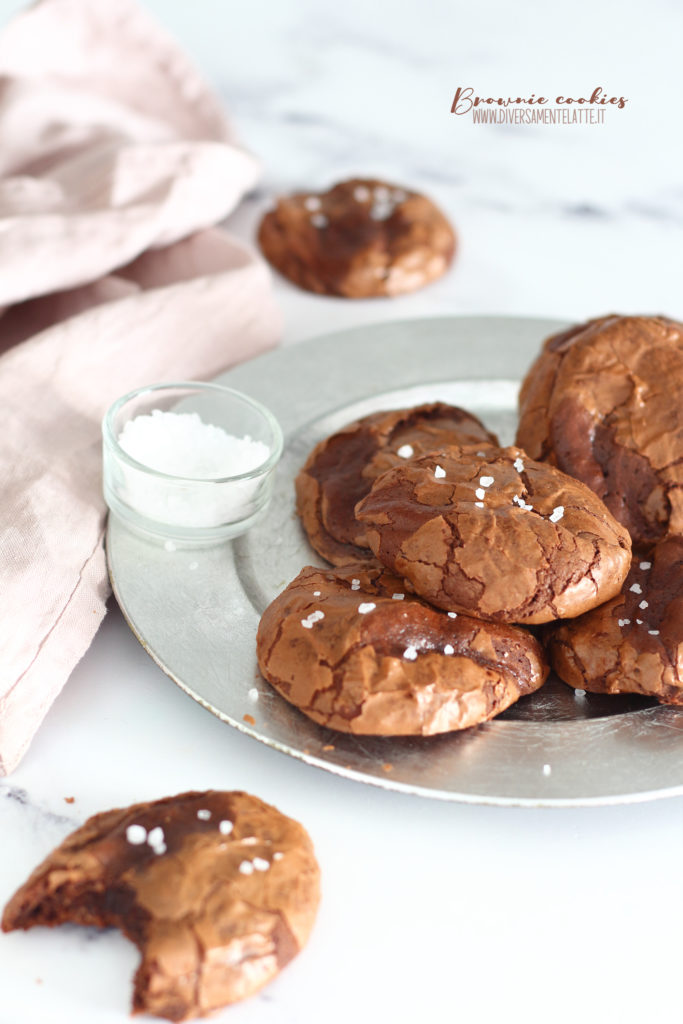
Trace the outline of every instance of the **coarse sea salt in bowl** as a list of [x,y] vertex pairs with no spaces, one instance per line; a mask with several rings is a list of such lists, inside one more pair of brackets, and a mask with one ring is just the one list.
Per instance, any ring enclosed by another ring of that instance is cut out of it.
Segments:
[[274,470],[282,452],[283,440],[281,426],[266,407],[236,390],[211,383],[185,382],[149,385],[122,396],[110,407],[103,420],[103,492],[110,512],[138,532],[171,544],[209,544],[234,537],[246,531],[266,508],[271,495]]

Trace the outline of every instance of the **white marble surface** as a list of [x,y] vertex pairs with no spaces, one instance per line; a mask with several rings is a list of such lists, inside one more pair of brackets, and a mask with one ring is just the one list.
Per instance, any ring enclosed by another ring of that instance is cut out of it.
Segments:
[[[480,312],[577,318],[612,311],[683,313],[680,282],[683,229],[679,87],[683,10],[671,0],[611,5],[490,4],[325,2],[226,4],[220,0],[148,0],[148,6],[185,44],[227,101],[244,141],[264,160],[263,186],[232,218],[235,231],[247,238],[274,191],[321,186],[353,172],[377,175],[423,189],[440,201],[459,229],[461,244],[454,272],[424,292],[389,302],[344,302],[305,295],[278,280],[287,344],[338,327],[389,318]],[[324,897],[317,926],[307,951],[263,994],[218,1016],[235,1024],[370,1021],[475,1021],[678,1021],[683,839],[683,799],[606,809],[517,810],[441,804],[372,789],[308,768],[232,731],[180,692],[147,658],[113,607],[101,632],[50,713],[18,771],[0,783],[0,905],[55,843],[94,811],[192,788],[246,788],[303,821],[313,836],[323,871]],[[113,1024],[126,1021],[136,952],[118,935],[68,927],[0,938],[0,1024]],[[538,91],[589,94],[596,85],[629,98],[625,111],[608,111],[604,126],[476,127],[448,113],[456,85],[471,85],[485,93]]]

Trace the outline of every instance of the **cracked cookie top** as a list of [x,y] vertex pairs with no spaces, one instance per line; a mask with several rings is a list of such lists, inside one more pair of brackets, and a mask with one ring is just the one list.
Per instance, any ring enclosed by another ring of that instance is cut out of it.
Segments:
[[265,610],[258,629],[257,656],[263,676],[290,702],[319,724],[344,732],[369,735],[429,735],[466,728],[489,719],[544,683],[548,670],[539,643],[523,629],[483,621],[433,608],[407,591],[405,582],[380,566],[363,563],[332,571],[306,567]]
[[497,438],[486,429],[476,416],[456,407],[436,402],[405,409],[377,412],[349,424],[315,446],[296,478],[297,511],[311,544],[317,552],[333,564],[338,565],[373,557],[368,545],[364,527],[354,516],[355,505],[368,493],[374,480],[386,470],[443,445],[477,443],[498,445]]
[[539,623],[580,614],[617,595],[628,572],[631,554],[630,536],[589,488],[551,466],[532,460],[519,448],[481,450],[470,446],[433,452],[384,473],[356,508],[356,517],[365,525],[370,546],[382,563],[410,581],[416,593],[438,607],[500,622]]
[[662,703],[683,705],[683,638],[681,634],[683,619],[683,538],[671,537],[661,542],[645,555],[634,558],[631,569],[619,595],[605,604],[572,621],[547,628],[546,641],[551,661],[558,675],[570,685],[596,693],[636,693],[657,698]]
[[629,530],[635,547],[649,546],[668,533],[683,535],[683,325],[663,317],[609,316],[582,324],[547,339],[542,352],[526,376],[520,395],[520,420],[516,440],[532,457],[549,462],[587,484],[602,499],[612,514]]
[[295,194],[279,199],[275,208],[264,216],[258,232],[258,240],[264,256],[281,274],[300,287],[313,292],[350,298],[391,296],[416,290],[442,275],[450,265],[455,251],[455,235],[447,219],[431,200],[415,192],[378,180],[356,178],[339,183],[325,192]]
[[33,873],[7,904],[1,924],[5,931],[41,924],[53,925],[68,921],[88,925],[117,927],[139,947],[143,956],[134,981],[133,1011],[152,1013],[176,1021],[205,1014],[247,996],[269,981],[304,945],[314,922],[319,898],[319,871],[310,839],[301,825],[257,798],[241,792],[193,792],[97,814],[64,840]]

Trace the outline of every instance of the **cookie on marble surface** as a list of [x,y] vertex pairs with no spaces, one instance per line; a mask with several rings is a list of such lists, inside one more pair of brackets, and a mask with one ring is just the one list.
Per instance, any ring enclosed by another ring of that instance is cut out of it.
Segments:
[[134,980],[133,1012],[146,1012],[177,1021],[203,1015],[250,995],[274,977],[304,946],[313,924],[319,899],[319,871],[310,839],[302,826],[264,802],[243,792],[194,792],[97,814],[64,840],[31,875],[6,906],[2,920],[3,931],[70,922],[87,925],[117,927],[140,948],[143,957]]
[[336,570],[322,570],[307,566],[262,615],[257,638],[257,655],[262,674],[283,697],[321,725],[344,732],[377,736],[430,735],[463,729],[490,719],[521,697],[538,689],[546,679],[548,669],[539,643],[525,630],[441,611],[406,592],[404,581],[380,567],[362,563]]
[[551,466],[531,460],[518,448],[490,449],[483,454],[475,446],[433,452],[384,473],[356,508],[356,517],[365,524],[370,547],[384,565],[409,580],[415,592],[436,606],[495,621],[533,624],[581,614],[618,594],[630,566],[631,545],[627,530],[617,523],[591,489]]
[[393,296],[418,289],[442,275],[452,262],[455,249],[455,234],[447,219],[431,200],[413,191],[378,180],[355,178],[338,184],[322,193],[297,193],[279,200],[274,210],[266,213],[259,227],[258,240],[264,256],[281,274],[300,287],[313,292],[350,298]]
[[671,537],[660,542],[645,556],[634,558],[631,569],[619,596],[577,619],[548,627],[545,640],[552,664],[559,677],[573,687],[597,693],[635,693],[656,698],[662,703],[683,705],[683,538]]
[[407,409],[378,412],[351,423],[315,446],[295,481],[298,513],[313,548],[332,564],[338,565],[374,557],[368,547],[364,526],[355,519],[354,506],[368,493],[374,480],[386,470],[411,458],[448,444],[482,443],[497,445],[498,441],[475,416],[457,407],[436,402]]
[[516,442],[534,458],[547,461],[587,484],[604,502],[612,514],[629,530],[635,547],[648,546],[670,532],[683,536],[683,324],[661,317],[613,316],[589,321],[547,339],[541,353],[527,375],[520,394],[520,419]]

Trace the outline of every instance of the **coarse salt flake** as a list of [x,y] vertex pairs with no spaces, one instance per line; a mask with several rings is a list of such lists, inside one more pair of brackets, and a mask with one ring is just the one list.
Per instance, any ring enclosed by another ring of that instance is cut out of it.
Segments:
[[405,444],[399,447],[396,454],[400,457],[406,459],[412,457],[414,453],[414,448],[409,444]]
[[482,501],[476,501],[475,504],[475,506],[480,508],[484,508],[484,502]]
[[233,822],[227,819],[219,821],[219,832],[223,835],[227,835],[232,832],[234,827]]
[[450,655],[454,654],[454,647],[450,644],[446,644],[444,648],[444,654],[446,655]]
[[445,477],[446,473],[444,469],[439,465],[437,465],[434,470],[434,474],[435,478],[440,479]]
[[653,636],[658,636],[659,634],[659,630],[649,630],[648,633]]
[[364,603],[361,603],[358,608],[358,612],[361,614],[366,614],[372,611],[376,608],[376,604],[373,602],[368,602]]
[[635,583],[633,584],[632,584],[630,588],[629,588],[631,592],[638,594],[642,594],[642,589],[640,585],[641,584]]
[[249,875],[253,873],[254,869],[253,862],[246,860],[241,862],[239,866],[239,870],[242,874]]
[[196,816],[200,820],[207,821],[211,819],[211,811],[207,809],[199,809]]
[[126,838],[129,843],[133,845],[140,845],[146,842],[147,836],[147,830],[142,826],[138,824],[131,824],[126,830]]
[[552,772],[552,768],[550,764],[544,764],[542,769],[544,777],[545,776],[549,776]]
[[278,861],[283,859],[284,855],[282,852],[276,851],[273,855],[273,860],[274,860]]
[[482,487],[487,487],[491,486],[494,482],[494,476],[481,476],[479,482]]
[[518,457],[514,460],[513,465],[514,469],[519,473],[523,472],[524,468],[524,464],[522,459]]
[[404,593],[395,593],[393,594],[392,595],[392,599],[395,600],[402,600],[406,597]]
[[253,702],[257,702],[259,699],[259,693],[257,688],[253,687],[248,690],[248,699]]
[[390,198],[390,191],[386,186],[380,185],[374,188],[374,198],[380,202],[387,202]]
[[323,229],[327,227],[329,222],[327,217],[321,213],[314,213],[310,219],[313,226],[318,229]]
[[648,607],[648,603],[645,599],[639,603],[639,608],[644,610]]
[[554,523],[559,521],[563,517],[564,513],[564,506],[558,506],[553,509],[553,511],[549,517],[549,520]]
[[252,862],[254,867],[257,871],[264,871],[268,870],[270,866],[270,862],[263,858],[259,857],[255,857]]
[[477,498],[479,499],[483,499],[484,498],[486,493],[483,487],[481,487],[476,489],[475,493]]
[[317,590],[313,592],[313,596],[317,596],[315,597],[321,596],[321,591]]
[[360,588],[360,580],[355,578],[353,578],[351,582],[351,589],[354,590],[359,590]]
[[641,561],[639,564],[640,569],[643,570],[649,570],[653,564],[649,561]]
[[307,629],[312,629],[315,623],[324,619],[325,615],[321,610],[315,610],[309,614],[309,616],[305,619],[301,620],[301,625]]
[[371,193],[369,189],[365,186],[357,186],[354,188],[353,195],[354,199],[358,202],[367,202],[370,198]]
[[404,651],[403,655],[404,659],[412,661],[416,660],[418,655],[417,649],[413,646],[408,646]]
[[585,689],[577,688],[575,691],[575,696],[577,697],[581,697],[585,696],[586,692]]
[[163,844],[164,840],[164,835],[163,828],[157,826],[148,832],[147,840],[148,844],[153,847]]
[[304,207],[309,211],[314,212],[320,209],[322,204],[320,198],[316,196],[308,196],[304,201]]
[[631,620],[626,618],[624,619],[619,619],[618,622],[618,626],[621,627],[631,624]]
[[636,621],[636,622],[638,625],[642,625],[643,624],[643,620],[637,618]]
[[453,619],[457,617],[457,613],[453,611],[450,611],[447,613],[449,618],[453,618]]

